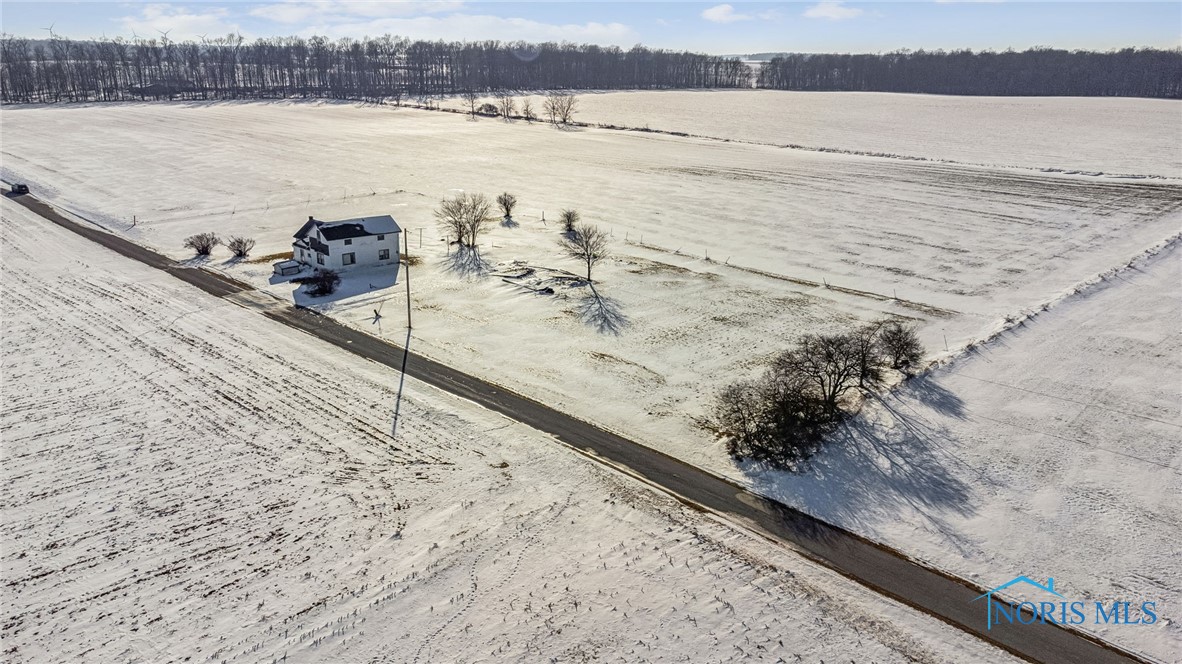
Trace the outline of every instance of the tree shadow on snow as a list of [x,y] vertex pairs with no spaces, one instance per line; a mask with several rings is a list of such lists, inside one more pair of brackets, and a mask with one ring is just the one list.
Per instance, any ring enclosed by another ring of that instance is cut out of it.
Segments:
[[630,321],[623,311],[619,302],[613,298],[600,295],[592,286],[590,294],[580,298],[576,304],[576,312],[581,321],[603,333],[618,336],[622,330],[630,325]]
[[[909,381],[904,389],[912,396],[927,406],[944,415],[960,420],[966,419],[965,402],[957,395],[933,380],[926,378],[919,378]],[[888,404],[880,401],[885,408],[890,408]],[[896,416],[902,418],[901,414]]]
[[[950,450],[948,430],[939,423],[941,417],[967,419],[962,399],[925,379],[917,379],[894,394],[877,399],[882,417],[872,418],[864,413],[850,418],[825,440],[818,452],[793,472],[778,470],[761,463],[746,461],[739,464],[757,492],[801,509],[828,522],[870,535],[887,528],[910,510],[922,515],[930,529],[944,533],[949,545],[965,556],[970,552],[968,545],[959,539],[945,517],[968,517],[976,513],[973,504],[974,486],[992,483],[987,476],[961,462]],[[930,407],[936,414],[926,417],[908,402]],[[976,474],[972,485],[961,478],[968,474]]]
[[187,268],[202,268],[212,263],[212,257],[208,255],[196,255],[186,259],[178,260],[176,265]]
[[492,265],[482,257],[477,249],[458,246],[458,247],[442,260],[442,266],[444,270],[466,278],[481,278],[491,274]]

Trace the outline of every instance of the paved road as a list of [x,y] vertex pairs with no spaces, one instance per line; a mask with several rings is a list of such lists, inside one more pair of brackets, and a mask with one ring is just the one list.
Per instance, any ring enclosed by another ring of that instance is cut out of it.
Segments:
[[[985,590],[913,562],[901,554],[784,505],[753,494],[738,485],[652,449],[555,410],[543,404],[424,357],[410,353],[407,365],[408,375],[479,404],[535,428],[592,457],[625,469],[697,508],[709,510],[748,527],[880,593],[925,612],[1025,659],[1038,662],[1071,664],[1145,661],[1076,631],[1049,624],[1013,625],[1003,624],[986,631],[983,601],[970,602]],[[72,222],[32,196],[19,196],[14,199],[43,217],[123,255],[159,269],[221,298],[253,290],[247,285],[208,271],[178,266],[174,261],[133,243],[89,225]],[[307,310],[288,306],[263,308],[266,316],[375,362],[400,370],[403,357],[403,349]],[[996,570],[998,583],[1026,570]]]

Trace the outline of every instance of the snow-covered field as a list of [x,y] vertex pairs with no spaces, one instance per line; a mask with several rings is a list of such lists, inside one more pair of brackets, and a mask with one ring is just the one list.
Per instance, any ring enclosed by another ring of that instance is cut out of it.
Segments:
[[1182,280],[1182,241],[1071,297],[948,365],[889,394],[870,406],[798,475],[748,469],[756,489],[990,587],[1021,573],[1055,579],[1056,589],[1074,601],[1156,601],[1165,619],[1152,626],[1112,626],[1099,630],[1101,637],[1166,661],[1182,661],[1182,564],[1176,544],[1182,540]]
[[[1176,603],[1182,573],[1159,545],[1176,537],[1177,511],[1153,499],[1155,489],[1176,497],[1178,392],[1160,392],[1147,403],[1173,410],[1163,429],[1139,430],[1139,418],[1092,429],[1079,413],[1062,414],[1052,400],[1090,390],[1088,414],[1126,409],[1108,383],[1160,386],[1168,364],[1178,365],[1176,336],[1158,364],[1140,355],[1117,317],[1088,337],[1079,336],[1084,319],[1136,300],[1132,292],[1083,290],[972,356],[922,384],[926,393],[891,396],[800,477],[735,467],[700,422],[717,387],[749,373],[804,332],[830,330],[885,315],[916,318],[933,359],[945,357],[1089,281],[1179,233],[1182,222],[1182,180],[1134,180],[793,150],[754,144],[595,129],[572,130],[389,107],[301,103],[226,103],[4,108],[3,176],[31,183],[38,195],[181,259],[183,237],[203,231],[254,236],[257,256],[284,250],[307,214],[325,220],[391,212],[409,232],[411,254],[424,258],[411,272],[415,321],[412,348],[714,470],[987,585],[1024,571],[1061,579],[1082,596],[1108,596],[1125,587],[1151,592],[1128,575],[1138,573],[1159,581],[1161,596]],[[996,111],[1011,130],[1004,138],[969,135],[944,143],[980,151],[980,157],[928,154],[932,132],[914,127],[889,132],[896,153],[1030,166],[1019,146],[1052,145],[1072,166],[1108,172],[1143,172],[1182,161],[1166,123],[1176,110],[1148,100],[1053,100],[1061,112],[1051,140],[1035,121]],[[515,227],[496,226],[482,243],[488,271],[477,275],[453,261],[430,214],[440,198],[457,190],[515,193],[521,202]],[[615,257],[594,275],[607,308],[587,309],[588,288],[560,271],[579,269],[558,253],[556,217],[562,207],[577,207],[587,221],[612,229]],[[346,322],[398,342],[405,340],[403,287],[369,290],[379,279],[360,275],[347,284],[347,296],[315,306]],[[1166,339],[1177,318],[1177,281],[1167,275],[1179,258],[1172,248],[1145,266],[1145,338]],[[1142,458],[1131,435],[1160,439],[1158,465],[1129,461],[1114,473],[1086,471],[1096,461],[1071,445],[1089,445]],[[1114,630],[1105,637],[1168,659],[1179,647],[1175,630],[1163,621],[1149,636]],[[852,95],[842,102],[857,141],[874,133],[860,119],[913,98]],[[269,264],[234,263],[222,252],[209,265],[287,298],[290,285],[269,283]],[[1046,525],[1058,513],[1077,522],[1093,517],[1095,495],[1113,496],[1125,505],[1066,535]],[[1049,442],[1069,461],[1028,508]],[[943,126],[964,129],[981,111],[966,100],[947,100]],[[913,434],[887,407],[909,409],[948,436]],[[1157,531],[1131,545],[1117,534],[1139,519],[1162,521]],[[1019,438],[1010,430],[1044,414],[1065,420]],[[1105,103],[1158,120],[1112,123]],[[956,376],[965,374],[1050,395],[1046,404],[1031,395]],[[944,422],[943,401],[960,401],[968,415]],[[1039,333],[1058,319],[1060,353]],[[1079,553],[1059,547],[1060,538],[1094,547]],[[1144,276],[1126,268],[1114,279],[1136,282]],[[730,128],[725,113],[702,120]],[[555,288],[555,295],[538,295],[524,286]],[[1064,126],[1072,115],[1090,132]],[[871,142],[848,149],[888,151]],[[1109,156],[1113,168],[1088,162]],[[833,110],[831,124],[848,122]],[[1136,565],[1109,563],[1126,556]]]
[[[323,220],[390,212],[411,231],[418,249],[418,228],[425,228],[426,257],[444,253],[432,214],[440,198],[457,190],[516,193],[521,205],[517,220],[529,230],[550,232],[540,244],[526,233],[496,232],[487,237],[499,247],[485,246],[489,261],[556,259],[555,220],[561,208],[578,208],[586,221],[615,230],[617,252],[631,255],[627,240],[787,277],[870,291],[968,313],[996,316],[1039,301],[1174,233],[1182,216],[1182,181],[1117,180],[786,150],[773,147],[594,129],[562,131],[551,127],[388,107],[304,103],[136,104],[3,109],[3,175],[32,182],[40,193],[181,258],[181,239],[193,232],[248,233],[260,241],[259,252],[287,249],[290,236],[309,213]],[[548,212],[549,227],[538,220]]]
[[[955,348],[995,328],[1004,318],[1037,305],[1177,232],[1182,218],[1182,182],[1124,181],[785,150],[772,147],[593,129],[573,131],[486,119],[472,122],[454,114],[342,104],[138,104],[4,109],[3,175],[31,182],[39,195],[182,259],[182,238],[200,231],[250,235],[259,241],[255,255],[284,251],[307,214],[328,220],[391,212],[408,231],[411,252],[425,260],[412,274],[416,350],[489,378],[700,464],[726,469],[730,463],[698,424],[716,387],[741,376],[804,332],[832,329],[889,314],[919,319],[929,349]],[[470,275],[451,262],[431,213],[440,198],[457,190],[516,193],[520,202],[516,228],[493,227],[481,249],[493,275]],[[606,313],[584,310],[588,289],[548,271],[579,267],[558,253],[556,216],[562,207],[578,208],[586,221],[613,229],[615,259],[597,270],[598,289],[612,305]],[[345,321],[396,340],[401,338],[403,291],[395,287],[319,305]],[[232,264],[222,252],[213,264],[257,286],[289,296],[289,284],[271,285],[269,264]],[[495,275],[520,275],[532,268],[531,285],[556,287],[557,297],[544,297]],[[360,276],[345,293],[384,282]],[[375,307],[387,314],[380,326],[370,322]],[[822,284],[863,291],[870,295],[825,288]]]
[[[1182,105],[1170,100],[1116,98],[1020,97],[981,97],[875,93],[770,91],[766,90],[705,90],[701,91],[617,92],[580,94],[576,121],[686,133],[739,141],[888,154],[982,164],[1182,178]],[[466,108],[461,100],[444,100],[448,108]],[[540,113],[543,97],[533,96],[533,107]]]
[[4,401],[0,424],[0,556],[3,578],[1,638],[6,662],[589,661],[1008,661],[1008,656],[938,621],[900,606],[763,540],[713,521],[552,443],[536,432],[409,380],[396,441],[388,438],[397,375],[102,249],[1,198]]

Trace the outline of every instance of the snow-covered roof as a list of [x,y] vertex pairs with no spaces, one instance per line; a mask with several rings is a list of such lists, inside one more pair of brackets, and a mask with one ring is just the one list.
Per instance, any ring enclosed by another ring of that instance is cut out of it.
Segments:
[[293,237],[300,239],[309,236],[312,229],[318,229],[323,237],[328,241],[374,235],[400,233],[401,229],[391,215],[379,215],[381,216],[366,217],[330,222],[321,221],[310,217],[307,221]]
[[333,225],[338,224],[360,224],[370,235],[393,233],[402,231],[391,215],[380,215],[382,216],[366,217],[334,222]]

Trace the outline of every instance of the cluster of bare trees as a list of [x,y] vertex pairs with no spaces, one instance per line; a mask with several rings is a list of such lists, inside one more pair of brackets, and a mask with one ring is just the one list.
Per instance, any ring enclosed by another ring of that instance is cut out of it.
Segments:
[[[495,116],[500,115],[504,120],[509,121],[516,117],[521,117],[530,122],[537,119],[531,99],[525,96],[520,106],[522,115],[516,116],[518,106],[514,97],[502,94],[496,98],[496,103],[481,103],[481,93],[469,90],[460,96],[468,111],[470,117],[474,119],[478,114]],[[571,125],[578,102],[577,97],[573,94],[562,92],[550,92],[544,98],[542,107],[548,121],[555,125]]]
[[484,194],[464,192],[442,200],[439,208],[435,212],[436,219],[463,249],[477,251],[479,236],[493,220],[492,204]]
[[577,105],[577,100],[575,95],[553,92],[547,95],[543,103],[543,109],[550,123],[556,125],[560,124],[567,125],[571,123],[573,118],[573,114]]
[[500,115],[507,121],[511,119],[516,112],[516,104],[513,97],[504,95],[498,98],[497,108]]
[[592,45],[487,41],[475,42],[416,41],[395,37],[330,40],[324,37],[295,37],[246,40],[237,34],[198,42],[163,39],[34,40],[10,36],[0,38],[0,100],[5,102],[98,101],[158,99],[239,99],[303,97],[378,100],[478,92],[539,89],[602,89],[721,88],[750,86],[752,71],[737,59],[633,46],[630,50]]
[[1021,95],[1124,96],[1182,98],[1182,49],[1127,49],[1105,52],[1060,50],[1040,47],[1021,51],[900,51],[882,54],[787,54],[774,57],[759,69],[757,87],[792,90],[880,91],[943,94],[1017,96]]
[[787,467],[808,456],[845,415],[843,408],[848,393],[857,388],[870,389],[882,385],[888,369],[906,372],[922,358],[924,351],[913,326],[894,321],[871,323],[851,332],[826,335],[806,334],[795,347],[778,355],[760,379],[735,383],[722,390],[717,399],[714,413],[717,427],[727,437],[729,454],[737,458],[752,458]]
[[[479,253],[478,242],[479,236],[493,220],[492,204],[484,194],[464,192],[442,200],[434,216],[450,237],[454,237],[462,250]],[[580,214],[574,209],[564,209],[561,215],[563,223],[563,237],[558,241],[564,253],[571,258],[582,262],[585,268],[587,281],[591,283],[593,268],[609,257],[609,233],[591,224],[579,224]],[[495,202],[501,213],[506,226],[516,226],[512,221],[512,214],[518,199],[508,191],[496,196]]]

